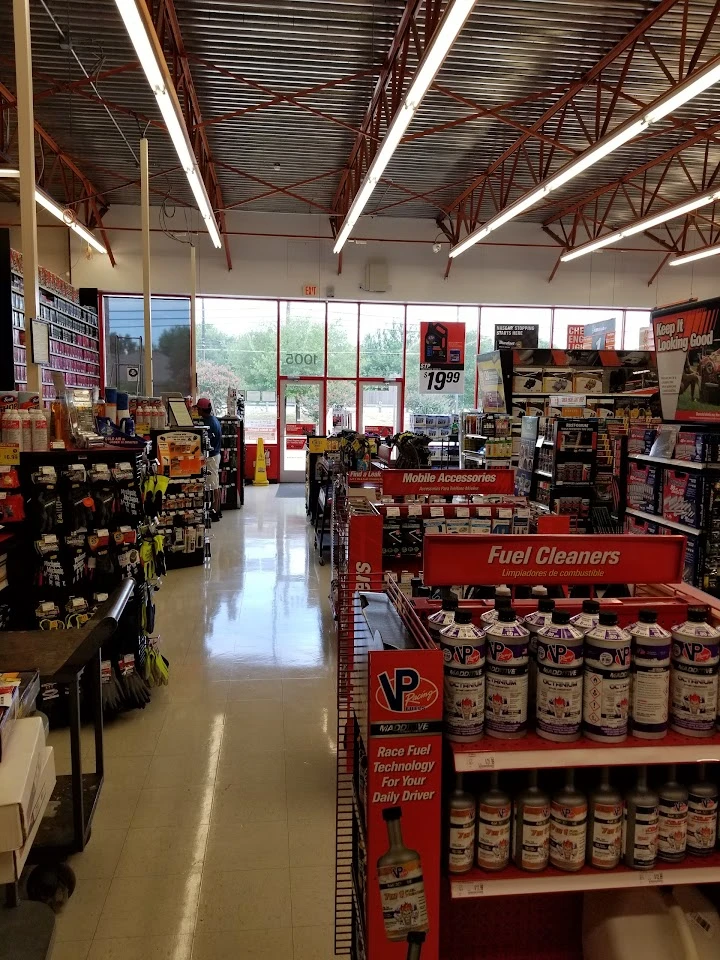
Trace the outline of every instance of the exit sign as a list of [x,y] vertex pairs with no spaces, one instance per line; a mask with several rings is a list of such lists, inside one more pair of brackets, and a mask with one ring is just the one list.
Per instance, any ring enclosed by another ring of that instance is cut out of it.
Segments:
[[316,297],[318,294],[318,289],[317,285],[304,285],[303,288],[303,295],[307,297]]

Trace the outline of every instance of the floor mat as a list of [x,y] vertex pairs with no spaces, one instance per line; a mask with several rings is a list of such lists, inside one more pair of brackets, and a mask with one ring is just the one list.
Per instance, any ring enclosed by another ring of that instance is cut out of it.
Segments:
[[277,488],[276,497],[281,498],[305,498],[305,485],[300,483],[280,483]]

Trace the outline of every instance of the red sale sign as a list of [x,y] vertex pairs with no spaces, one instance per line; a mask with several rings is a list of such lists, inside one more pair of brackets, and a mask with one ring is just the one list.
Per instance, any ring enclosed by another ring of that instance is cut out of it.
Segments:
[[455,583],[487,584],[606,583],[624,584],[633,583],[682,583],[686,539],[682,536],[559,535],[458,535],[428,534],[424,540],[423,571],[424,582],[436,586],[449,586]]
[[515,471],[510,469],[464,470],[391,470],[383,471],[383,493],[392,496],[429,494],[446,495],[497,494],[513,494]]

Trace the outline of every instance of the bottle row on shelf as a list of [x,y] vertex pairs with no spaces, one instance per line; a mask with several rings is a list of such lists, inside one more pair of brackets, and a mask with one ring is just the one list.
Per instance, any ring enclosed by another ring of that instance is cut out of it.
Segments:
[[486,872],[500,872],[512,862],[523,871],[540,872],[550,867],[567,872],[577,872],[586,865],[601,870],[611,870],[621,865],[640,870],[651,870],[658,861],[681,863],[687,855],[701,857],[714,853],[717,841],[718,786],[707,778],[705,764],[691,765],[685,778],[679,778],[676,766],[669,767],[667,779],[656,788],[649,784],[646,766],[637,767],[636,780],[622,791],[611,784],[609,767],[604,767],[585,792],[577,786],[575,769],[566,769],[562,782],[550,774],[555,783],[549,793],[541,787],[537,769],[529,772],[526,785],[511,797],[495,771],[478,796],[466,790],[462,775],[458,774],[448,805],[448,872],[455,875],[469,872],[475,865]]
[[630,733],[641,739],[662,739],[670,729],[691,737],[710,737],[720,723],[718,715],[718,666],[720,662],[720,632],[708,623],[706,607],[688,608],[688,620],[669,631],[658,624],[655,610],[642,609],[638,620],[626,630],[618,626],[616,613],[599,611],[598,601],[584,600],[582,612],[571,618],[567,611],[555,610],[555,600],[541,597],[537,610],[520,620],[510,605],[510,597],[497,595],[494,608],[482,614],[476,626],[470,609],[458,609],[457,598],[444,599],[440,610],[428,617],[428,628],[441,647],[444,658],[444,726],[447,739],[461,743],[477,741],[486,734],[499,739],[519,739],[527,734],[531,719],[540,738],[560,742],[572,742],[582,737],[602,743],[621,743]]

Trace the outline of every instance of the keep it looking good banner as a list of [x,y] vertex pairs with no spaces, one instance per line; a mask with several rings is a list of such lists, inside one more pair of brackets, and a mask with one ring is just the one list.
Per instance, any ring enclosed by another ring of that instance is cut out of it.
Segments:
[[653,312],[652,316],[663,419],[691,422],[720,422],[720,298],[670,307]]

